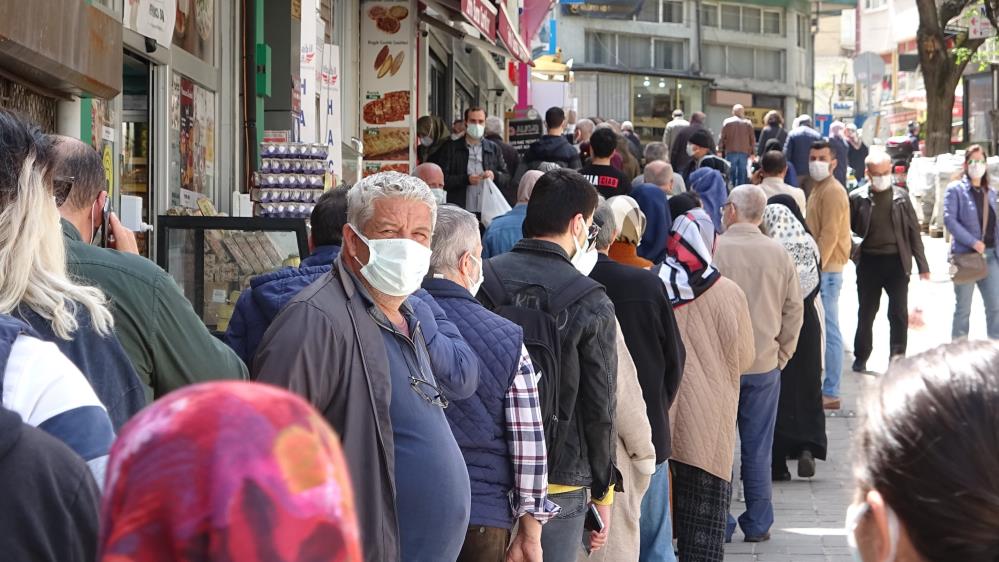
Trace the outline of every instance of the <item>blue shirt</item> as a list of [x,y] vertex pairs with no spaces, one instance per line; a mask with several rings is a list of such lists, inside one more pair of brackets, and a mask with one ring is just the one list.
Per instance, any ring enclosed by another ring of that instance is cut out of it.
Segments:
[[411,377],[432,383],[418,385],[427,396],[434,397],[439,386],[432,373],[429,357],[420,327],[408,304],[404,304],[402,310],[414,340],[399,332],[374,305],[369,310],[381,330],[389,360],[392,392],[390,410],[394,439],[396,498],[401,548],[401,559],[407,562],[434,562],[457,559],[465,539],[470,513],[471,492],[469,478],[463,457],[441,407],[430,403],[411,386]]
[[523,238],[523,223],[526,217],[527,205],[522,203],[516,205],[511,211],[494,219],[484,233],[482,241],[483,246],[482,255],[484,260],[510,251],[516,243]]

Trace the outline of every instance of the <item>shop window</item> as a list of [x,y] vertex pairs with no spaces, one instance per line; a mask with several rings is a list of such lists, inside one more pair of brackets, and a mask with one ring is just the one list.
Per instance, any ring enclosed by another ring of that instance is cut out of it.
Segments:
[[782,14],[778,11],[765,11],[763,14],[763,33],[768,34],[778,35],[782,34]]
[[435,54],[431,53],[429,70],[430,74],[430,86],[428,114],[435,115],[447,120],[447,108],[448,104],[446,100],[447,92],[447,73],[445,65]]
[[807,48],[810,32],[810,24],[807,16],[803,14],[797,14],[797,46],[801,48]]
[[729,48],[727,51],[727,74],[733,77],[754,78],[754,50],[745,48]]
[[655,67],[664,69],[683,70],[683,42],[679,41],[655,40],[654,46],[655,54]]
[[716,44],[703,44],[703,55],[704,59],[702,62],[703,71],[711,74],[722,75],[726,72],[725,68],[726,64],[725,46]]
[[761,22],[762,12],[759,8],[744,6],[742,9],[742,31],[744,32],[758,34],[761,30]]
[[740,31],[741,27],[740,16],[740,7],[736,5],[723,4],[721,7],[721,25],[722,29],[734,31]]
[[662,22],[667,23],[683,23],[684,19],[684,3],[680,1],[664,0],[662,3]]
[[633,68],[652,68],[651,55],[651,42],[649,37],[645,36],[620,35],[618,38],[618,59],[617,64]]
[[642,5],[642,7],[636,17],[636,21],[653,22],[658,24],[660,20],[659,13],[659,7],[660,3],[659,0],[645,0]]
[[216,170],[215,147],[216,143],[215,94],[189,79],[178,74],[173,74],[170,95],[170,188],[171,207],[179,206],[193,208],[197,206],[197,200],[203,196],[214,201]]
[[615,35],[608,33],[591,31],[587,31],[585,35],[585,56],[586,62],[594,64],[613,64],[615,57]]
[[783,51],[777,50],[768,50],[758,49],[756,52],[756,78],[762,80],[769,80],[778,81],[783,80],[784,72]]
[[719,6],[716,4],[710,4],[706,3],[701,5],[701,25],[705,27],[719,27]]
[[176,17],[173,38],[173,44],[190,53],[201,60],[209,64],[214,64],[215,12],[216,0],[176,0]]

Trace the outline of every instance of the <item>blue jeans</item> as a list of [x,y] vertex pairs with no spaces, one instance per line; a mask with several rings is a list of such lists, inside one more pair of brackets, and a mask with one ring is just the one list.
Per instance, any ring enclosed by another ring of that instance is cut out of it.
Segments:
[[555,518],[548,521],[542,528],[542,534],[541,541],[545,562],[575,562],[582,547],[582,541],[586,512],[588,508],[587,489],[583,489],[559,494],[552,494],[548,496],[550,500],[561,507],[561,511]]
[[987,256],[988,275],[978,282],[959,285],[954,285],[956,300],[952,329],[952,339],[958,339],[969,336],[969,325],[974,288],[977,285],[984,301],[987,324],[987,334],[990,339],[999,339],[999,260],[990,251]]
[[823,395],[831,397],[839,397],[840,391],[840,383],[843,367],[843,341],[839,325],[839,301],[843,280],[841,272],[822,272],[821,277],[820,294],[825,313],[826,344],[825,357],[825,369],[826,373],[823,388]]
[[734,187],[748,183],[748,154],[740,152],[727,152],[725,158],[729,162],[731,167],[730,172],[730,179]]
[[[747,537],[758,537],[768,532],[774,521],[774,512],[772,502],[772,451],[780,388],[780,370],[775,370],[761,374],[747,374],[742,376],[738,412],[738,425],[741,444],[741,476],[746,502],[746,512],[739,516],[738,523]],[[734,522],[729,514],[728,540],[734,530]]]
[[677,562],[673,547],[672,524],[670,510],[670,474],[668,460],[658,465],[651,479],[649,487],[641,503],[640,529],[641,543],[639,562]]

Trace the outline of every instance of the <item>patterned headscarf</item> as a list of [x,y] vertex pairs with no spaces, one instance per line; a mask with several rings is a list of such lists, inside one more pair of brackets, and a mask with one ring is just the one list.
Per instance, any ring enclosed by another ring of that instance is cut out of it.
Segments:
[[816,243],[812,237],[806,230],[804,224],[797,218],[789,207],[779,203],[767,205],[764,211],[762,221],[762,229],[768,236],[781,243],[790,255],[797,268],[802,295],[808,296],[819,286],[819,251]]
[[276,387],[246,382],[218,382],[191,386],[172,393],[145,409],[126,425],[112,448],[102,508],[101,562],[199,561],[294,562],[316,561],[349,562],[362,560],[350,481],[337,437],[323,419],[304,400]]
[[638,246],[646,229],[646,217],[636,201],[630,196],[622,195],[612,197],[607,200],[614,215],[615,223],[620,231],[617,241],[621,241]]
[[712,256],[716,235],[712,220],[703,209],[698,208],[678,217],[673,223],[667,247],[668,256],[658,271],[658,275],[665,285],[669,297],[673,306],[677,307],[695,300],[715,283],[721,276],[719,272],[712,264]]

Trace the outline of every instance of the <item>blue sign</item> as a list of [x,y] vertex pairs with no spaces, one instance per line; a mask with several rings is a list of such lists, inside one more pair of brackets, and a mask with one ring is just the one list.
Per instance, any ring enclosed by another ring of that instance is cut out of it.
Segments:
[[830,114],[814,114],[814,121],[817,130],[823,137],[828,136],[830,127],[834,117]]

